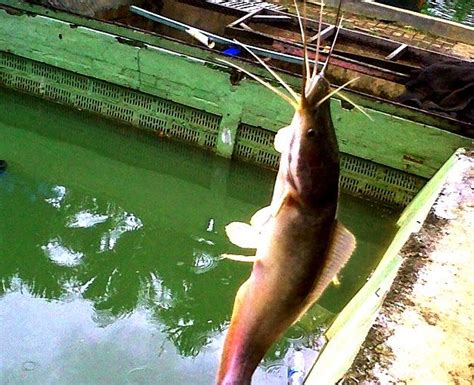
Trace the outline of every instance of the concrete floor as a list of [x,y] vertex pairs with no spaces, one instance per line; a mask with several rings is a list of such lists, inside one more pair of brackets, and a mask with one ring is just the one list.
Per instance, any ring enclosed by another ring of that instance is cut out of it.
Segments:
[[472,153],[463,158],[433,208],[421,231],[412,237],[402,251],[405,261],[377,318],[352,367],[339,383],[344,385],[367,384],[393,384],[466,385],[474,383],[474,236],[474,157]]

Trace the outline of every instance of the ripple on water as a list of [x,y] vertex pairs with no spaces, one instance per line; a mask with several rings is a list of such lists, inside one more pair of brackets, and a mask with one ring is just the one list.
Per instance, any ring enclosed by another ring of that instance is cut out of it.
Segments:
[[265,365],[266,364],[262,364],[262,366],[265,372],[269,374],[279,374],[286,369],[286,365],[285,365],[281,362],[277,363],[273,363]]
[[46,198],[45,201],[50,204],[57,209],[60,209],[65,196],[66,196],[66,191],[67,193],[66,187],[58,185],[58,186],[53,187],[51,190],[51,195],[53,195],[49,198]]
[[25,371],[34,371],[39,365],[40,364],[34,361],[26,361],[22,363],[22,370]]
[[193,255],[193,271],[197,274],[202,274],[207,272],[211,270],[217,266],[217,258],[206,252],[201,250],[194,250]]
[[112,229],[102,236],[99,247],[101,252],[113,250],[119,239],[125,233],[137,230],[143,227],[142,221],[132,213],[123,212],[114,220],[118,223]]
[[127,384],[133,385],[146,384],[150,384],[155,383],[158,376],[156,371],[149,367],[143,366],[144,367],[139,367],[129,370],[126,377]]
[[297,323],[290,328],[286,334],[287,339],[291,342],[292,342],[296,345],[301,342],[301,343],[308,339],[309,338],[309,334],[307,330],[304,327]]

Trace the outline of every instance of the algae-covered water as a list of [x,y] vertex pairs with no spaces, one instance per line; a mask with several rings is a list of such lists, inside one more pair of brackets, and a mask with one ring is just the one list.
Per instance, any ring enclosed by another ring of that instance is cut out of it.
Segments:
[[[247,221],[256,210],[269,202],[275,173],[240,162],[230,162],[184,144],[147,136],[99,118],[27,96],[0,89],[0,158],[8,161],[9,167],[0,177],[0,384],[88,384],[212,384],[236,289],[250,273],[250,265],[218,259],[222,252],[240,252],[225,238],[224,225],[235,220]],[[308,365],[315,354],[310,348],[317,346],[319,333],[366,280],[392,237],[397,214],[348,196],[342,196],[340,217],[358,238],[358,250],[342,273],[340,286],[331,286],[313,309],[272,349],[255,375],[256,383],[286,384],[286,360],[294,348],[304,348]]]

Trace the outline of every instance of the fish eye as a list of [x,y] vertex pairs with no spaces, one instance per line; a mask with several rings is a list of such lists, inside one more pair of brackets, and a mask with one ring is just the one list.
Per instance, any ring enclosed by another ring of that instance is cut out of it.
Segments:
[[316,131],[312,129],[309,129],[307,132],[307,137],[314,137],[316,135]]

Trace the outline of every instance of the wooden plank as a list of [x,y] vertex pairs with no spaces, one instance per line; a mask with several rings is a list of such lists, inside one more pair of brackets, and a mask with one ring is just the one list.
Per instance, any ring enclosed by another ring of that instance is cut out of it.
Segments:
[[310,38],[308,41],[310,44],[317,40],[319,35],[321,35],[321,40],[325,39],[329,34],[335,30],[335,26],[334,25],[330,25],[319,33],[318,33]]
[[249,13],[245,15],[233,22],[229,24],[228,25],[229,28],[235,27],[246,21],[250,19],[261,12],[262,12],[263,8],[255,10],[254,11]]
[[397,61],[395,60],[397,60],[406,52],[407,44],[401,44],[400,46],[384,58],[387,60]]
[[272,23],[281,23],[288,22],[292,20],[291,17],[283,15],[275,15],[270,14],[266,15],[256,15],[253,19],[253,20],[261,22]]
[[245,23],[241,23],[240,26],[243,29],[250,32],[255,32],[254,30]]

